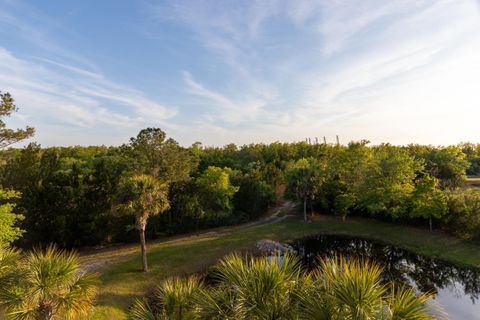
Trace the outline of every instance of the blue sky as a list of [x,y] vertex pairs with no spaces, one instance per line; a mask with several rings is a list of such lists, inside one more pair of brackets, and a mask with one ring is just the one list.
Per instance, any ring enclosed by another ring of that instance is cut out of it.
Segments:
[[368,139],[374,142],[444,144],[455,144],[461,141],[480,142],[480,2],[476,0],[387,1],[379,0],[346,1],[338,0],[180,1],[115,0],[49,1],[0,0],[0,90],[11,92],[21,110],[8,121],[10,126],[33,125],[37,130],[35,140],[45,146],[58,145],[122,144],[146,126],[160,127],[185,146],[199,140],[206,145],[242,144],[252,142],[297,141],[309,137],[326,137],[332,143],[337,133],[342,141]]

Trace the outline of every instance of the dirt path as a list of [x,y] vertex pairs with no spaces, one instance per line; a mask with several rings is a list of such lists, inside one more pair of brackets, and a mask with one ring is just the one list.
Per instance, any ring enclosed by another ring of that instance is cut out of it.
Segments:
[[[149,247],[154,248],[156,244],[160,244],[178,243],[193,239],[199,239],[204,237],[219,236],[230,234],[233,231],[259,225],[270,224],[276,223],[282,221],[291,216],[295,206],[295,204],[289,201],[284,201],[277,206],[270,209],[267,214],[258,220],[235,226],[221,227],[210,229],[195,233],[171,237],[167,239],[155,240],[148,243]],[[111,246],[104,248],[87,251],[80,254],[80,259],[82,266],[82,270],[87,271],[100,271],[105,267],[131,259],[135,255],[139,253],[138,244],[120,244]]]

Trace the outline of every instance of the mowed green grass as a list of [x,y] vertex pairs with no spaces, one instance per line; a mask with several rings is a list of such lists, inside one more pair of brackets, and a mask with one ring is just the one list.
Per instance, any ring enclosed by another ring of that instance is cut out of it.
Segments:
[[[480,246],[465,242],[439,232],[379,222],[371,219],[350,219],[345,223],[333,217],[324,217],[308,224],[294,218],[271,224],[236,228],[224,234],[217,234],[213,233],[150,243],[148,256],[150,269],[148,273],[140,272],[140,255],[134,251],[135,247],[118,248],[117,254],[122,255],[122,250],[126,250],[127,257],[122,257],[122,262],[105,267],[100,277],[102,282],[94,313],[91,319],[126,319],[126,311],[135,298],[140,297],[151,289],[163,279],[173,276],[180,276],[203,271],[230,252],[254,250],[256,241],[263,239],[270,239],[280,241],[286,241],[314,234],[345,234],[382,240],[413,251],[430,256],[433,256],[459,264],[480,267]],[[95,260],[96,254],[81,258],[89,261]],[[100,257],[104,253],[100,253],[96,256]]]

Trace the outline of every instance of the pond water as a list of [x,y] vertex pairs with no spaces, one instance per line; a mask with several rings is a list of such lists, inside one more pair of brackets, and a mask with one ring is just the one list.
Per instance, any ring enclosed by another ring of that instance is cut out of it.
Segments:
[[406,284],[414,286],[423,292],[430,292],[435,294],[435,298],[447,312],[450,319],[480,319],[480,303],[479,299],[480,289],[480,273],[475,270],[458,266],[438,260],[419,255],[382,242],[365,239],[342,236],[322,235],[301,239],[290,243],[302,258],[307,266],[313,268],[316,264],[318,256],[325,257],[338,255],[349,256],[376,261],[384,266],[384,281],[391,280],[399,284]]

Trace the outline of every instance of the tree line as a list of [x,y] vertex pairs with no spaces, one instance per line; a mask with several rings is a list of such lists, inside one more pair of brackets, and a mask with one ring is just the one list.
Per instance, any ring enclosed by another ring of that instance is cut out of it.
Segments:
[[[304,142],[237,145],[232,144],[222,147],[204,147],[200,142],[184,148],[158,128],[147,128],[121,146],[59,147],[43,148],[34,142],[25,147],[5,149],[0,152],[0,198],[3,204],[0,209],[3,242],[13,242],[22,246],[55,243],[62,247],[94,246],[107,243],[132,241],[138,238],[139,229],[148,239],[216,226],[240,223],[258,218],[270,205],[284,196],[301,202],[306,219],[307,212],[336,214],[345,219],[349,215],[362,215],[441,228],[462,237],[475,238],[480,237],[480,197],[478,191],[464,187],[467,174],[478,174],[480,170],[480,144],[463,143],[457,146],[440,147],[420,145],[396,146],[388,144],[370,146],[368,141],[351,142],[347,145],[311,144]],[[32,135],[33,128],[14,130],[5,128],[5,123],[0,122],[5,147]],[[9,94],[2,96],[2,116],[7,116],[16,109]]]
[[33,143],[24,148],[4,151],[1,181],[4,199],[10,198],[16,207],[15,212],[24,216],[19,226],[26,231],[21,241],[26,244],[47,243],[54,242],[64,247],[92,246],[104,243],[128,241],[136,239],[135,218],[139,207],[123,210],[117,205],[128,199],[129,177],[140,175],[151,177],[165,197],[161,206],[149,211],[165,213],[150,218],[147,237],[155,237],[256,219],[276,199],[281,198],[284,186],[288,197],[301,200],[310,211],[350,215],[365,215],[407,221],[426,220],[459,233],[466,226],[465,235],[475,234],[477,210],[473,204],[478,203],[478,192],[463,188],[467,170],[472,166],[461,146],[437,147],[414,145],[402,147],[385,144],[370,147],[366,141],[350,143],[346,146],[293,143],[254,144],[242,146],[202,147],[199,143],[185,149],[159,129],[149,128],[142,131],[127,144],[117,147],[69,147],[43,148]]

